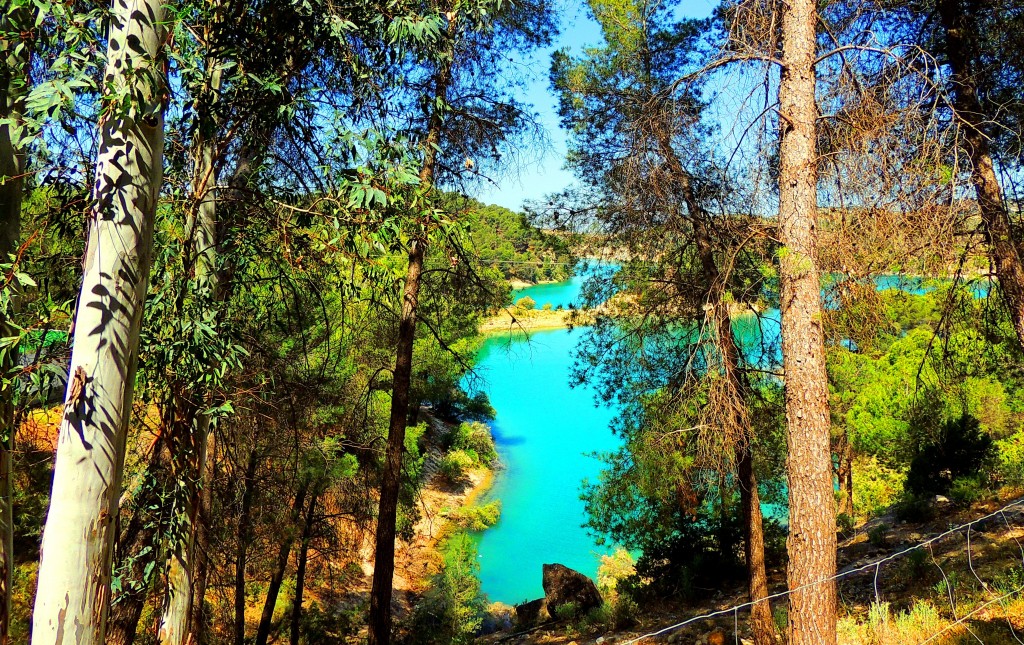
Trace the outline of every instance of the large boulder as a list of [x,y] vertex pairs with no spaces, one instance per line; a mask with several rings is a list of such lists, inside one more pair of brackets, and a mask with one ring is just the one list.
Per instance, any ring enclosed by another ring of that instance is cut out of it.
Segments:
[[545,594],[548,613],[553,617],[558,617],[558,611],[560,607],[573,603],[575,610],[574,614],[581,614],[603,604],[603,600],[594,582],[586,576],[561,564],[543,564],[543,587]]
[[517,626],[522,629],[533,627],[543,620],[546,606],[544,597],[532,601],[516,605],[514,609],[516,617]]

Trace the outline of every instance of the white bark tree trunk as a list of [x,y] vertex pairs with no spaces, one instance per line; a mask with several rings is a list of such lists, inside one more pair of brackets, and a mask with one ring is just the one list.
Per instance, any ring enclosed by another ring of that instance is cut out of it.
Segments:
[[39,578],[33,617],[32,644],[100,645],[104,642],[110,594],[111,556],[132,403],[142,313],[148,283],[155,212],[162,179],[163,118],[165,81],[160,57],[165,37],[164,0],[114,0],[108,44],[106,111],[101,119],[90,231],[74,330],[74,343],[64,413],[59,435],[51,501],[43,536]]
[[[196,530],[201,498],[202,475],[206,472],[207,448],[212,430],[210,414],[196,413],[189,437],[180,437],[176,444],[178,450],[187,449],[191,454],[180,456],[183,469],[178,481],[185,481],[187,504],[179,538],[171,551],[158,640],[161,645],[185,645],[191,630],[190,621],[193,616]],[[189,223],[190,248],[188,252],[195,263],[195,276],[199,292],[213,302],[219,295],[218,274],[216,265],[217,193],[217,123],[211,114],[200,115],[201,123],[196,136],[193,178],[193,196],[196,206]],[[208,75],[204,105],[207,111],[213,111],[221,87],[223,70],[220,61],[211,58],[207,63]],[[206,403],[207,398],[203,392],[193,392]]]

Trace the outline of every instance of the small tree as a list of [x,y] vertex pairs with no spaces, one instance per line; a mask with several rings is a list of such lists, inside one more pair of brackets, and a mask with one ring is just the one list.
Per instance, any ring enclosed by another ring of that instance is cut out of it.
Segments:
[[519,299],[516,303],[516,307],[520,308],[520,309],[529,311],[536,309],[536,301],[528,296]]

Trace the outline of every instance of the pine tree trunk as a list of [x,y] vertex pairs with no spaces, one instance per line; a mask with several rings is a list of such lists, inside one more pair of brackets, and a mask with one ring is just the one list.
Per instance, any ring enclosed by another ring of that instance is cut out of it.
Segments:
[[293,502],[291,514],[291,525],[287,531],[282,537],[275,569],[270,580],[255,641],[255,645],[266,645],[269,639],[273,621],[273,616],[280,590],[288,565],[292,545],[296,536],[295,531],[301,518],[308,487],[308,483],[302,483]]
[[105,115],[100,127],[90,232],[84,264],[83,284],[76,312],[73,349],[64,414],[59,436],[50,506],[44,531],[33,620],[32,642],[38,645],[69,643],[88,645],[104,643],[110,595],[111,558],[132,402],[142,311],[148,284],[155,211],[162,177],[164,78],[159,58],[164,42],[165,4],[160,0],[115,1],[111,18],[105,86],[126,94],[132,112]]
[[753,435],[750,427],[749,412],[750,385],[740,368],[741,354],[732,329],[731,315],[726,297],[727,287],[714,255],[711,218],[698,198],[690,176],[675,153],[668,130],[663,129],[658,132],[659,148],[677,182],[683,201],[686,205],[702,270],[702,280],[707,286],[706,300],[712,316],[718,350],[721,354],[722,366],[729,389],[723,419],[727,419],[735,446],[737,474],[740,491],[749,599],[752,603],[750,623],[756,645],[776,645],[778,637],[769,602],[764,551],[763,520],[752,458]]
[[[25,153],[20,141],[22,134],[15,124],[21,124],[28,87],[29,47],[25,44],[5,39],[0,42],[0,119],[11,121],[0,126],[0,262],[7,263],[18,248],[21,228],[21,212],[26,164]],[[6,645],[9,640],[14,561],[13,535],[14,531],[13,506],[13,456],[16,436],[14,390],[13,384],[0,385],[0,645]],[[31,15],[26,9],[20,8],[0,14],[0,31],[6,33],[30,33]],[[0,360],[0,374],[6,379],[18,362],[17,349],[11,347]],[[0,312],[0,336],[9,337],[18,335],[6,318],[7,312]],[[19,52],[18,44],[25,45]]]
[[[968,10],[961,9],[961,3],[956,0],[939,0],[938,9],[945,34],[945,49],[951,72],[956,115],[963,127],[963,146],[971,162],[971,180],[975,187],[979,211],[984,224],[990,258],[995,268],[1001,292],[1010,315],[1020,344],[1024,347],[1024,273],[1019,242],[1015,237],[995,168],[989,145],[985,124],[992,121],[984,112],[979,98],[977,84],[978,64],[980,57],[976,40],[979,36],[977,27]],[[969,2],[972,8],[979,9]]]
[[816,244],[817,202],[815,69],[817,12],[814,0],[791,0],[782,11],[782,71],[779,90],[780,147],[779,152],[779,205],[782,351],[784,360],[788,450],[787,463],[789,495],[788,580],[791,591],[789,645],[834,645],[836,641],[836,587],[831,579],[836,569],[836,532],[832,469],[829,400],[825,363]]
[[317,495],[313,495],[310,500],[305,514],[298,558],[296,574],[296,585],[291,616],[290,645],[298,645],[299,640],[304,591],[304,585],[307,567],[308,552],[318,497]]
[[752,452],[754,438],[750,426],[749,409],[750,387],[740,368],[740,351],[735,341],[728,304],[725,299],[725,286],[716,265],[711,261],[714,270],[708,268],[709,251],[705,251],[705,275],[712,287],[710,302],[716,321],[719,350],[722,354],[724,372],[729,385],[734,429],[735,455],[744,534],[744,550],[748,574],[748,594],[752,603],[750,620],[752,634],[757,645],[774,645],[779,642],[768,596],[767,578],[764,551],[763,522],[757,480],[754,472]]
[[[390,642],[391,616],[398,497],[401,483],[401,469],[410,399],[413,348],[415,336],[419,293],[427,239],[413,239],[410,244],[407,273],[404,286],[395,363],[388,438],[379,501],[374,570],[371,589],[369,617],[369,645],[386,645]],[[437,104],[446,102],[451,77],[456,21],[456,17],[450,14],[447,31],[449,50],[447,61],[439,66],[435,74],[434,108],[428,122],[424,162],[419,178],[423,186],[430,187],[434,183],[437,150],[440,144],[443,125],[443,116]]]
[[420,283],[423,265],[425,241],[415,240],[411,244],[404,290],[392,394],[390,422],[384,469],[382,475],[376,537],[375,561],[371,592],[369,641],[371,645],[387,645],[390,641],[392,592],[398,497],[400,488],[408,405],[411,384],[412,360]]

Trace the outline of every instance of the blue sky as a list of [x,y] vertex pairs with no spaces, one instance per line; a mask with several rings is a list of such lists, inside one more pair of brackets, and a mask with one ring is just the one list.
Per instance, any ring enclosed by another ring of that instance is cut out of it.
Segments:
[[[600,30],[583,2],[576,0],[556,0],[560,19],[560,31],[551,47],[536,52],[531,56],[522,58],[522,70],[526,77],[526,95],[520,98],[532,104],[547,135],[548,145],[541,149],[525,150],[520,153],[517,160],[490,184],[479,187],[472,195],[485,203],[498,204],[518,211],[526,201],[542,199],[546,195],[562,190],[573,183],[573,176],[562,168],[566,149],[566,137],[559,125],[555,98],[549,87],[548,75],[551,52],[566,47],[577,54],[587,47],[601,44]],[[682,16],[701,18],[708,16],[717,3],[713,0],[681,0],[678,7]]]

